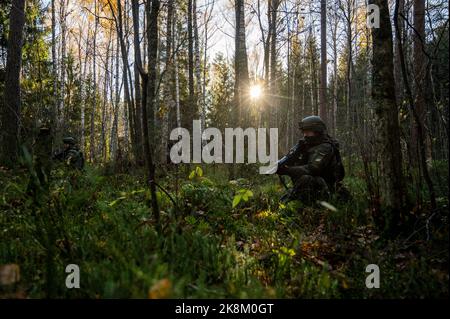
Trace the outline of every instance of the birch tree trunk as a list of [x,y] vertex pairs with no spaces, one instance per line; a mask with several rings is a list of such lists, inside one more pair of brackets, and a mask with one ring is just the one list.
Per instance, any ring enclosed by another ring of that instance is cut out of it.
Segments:
[[244,112],[244,96],[248,89],[249,76],[248,69],[248,62],[246,46],[245,19],[244,0],[235,0],[235,15],[236,19],[235,36],[235,91],[235,103],[236,107],[235,112],[235,125],[244,125],[247,118]]
[[96,42],[98,26],[99,21],[98,17],[97,4],[97,0],[95,0],[94,3],[95,8],[94,11],[96,16],[95,19],[94,31],[93,40],[93,79],[92,108],[90,123],[90,158],[91,162],[95,162],[95,118],[97,99],[96,97],[97,93],[96,62],[96,58],[97,42]]
[[197,104],[198,110],[197,110],[200,115],[201,119],[201,129],[203,130],[205,118],[204,109],[199,97],[201,93],[202,89],[201,82],[202,84],[201,76],[200,53],[200,46],[197,19],[198,18],[197,9],[197,0],[193,0],[193,20],[194,42],[195,69],[196,91],[195,97]]
[[333,136],[336,134],[337,107],[338,103],[338,67],[338,58],[337,31],[339,22],[338,20],[336,4],[333,5],[333,11],[329,13],[328,20],[330,28],[331,40],[331,44],[333,60],[333,77],[332,96],[331,94],[332,99],[331,108],[329,111],[329,121],[330,127],[329,129]]
[[197,111],[197,101],[195,100],[194,77],[194,55],[193,22],[193,0],[188,0],[188,12],[187,16],[188,32],[188,79],[189,99],[187,117],[188,122],[186,123],[188,129],[192,129],[192,120],[195,119]]
[[393,52],[392,31],[388,4],[387,0],[371,0],[370,3],[377,5],[380,10],[380,28],[372,28],[373,53],[372,62],[373,69],[372,78],[372,96],[375,113],[377,117],[376,126],[377,130],[376,141],[381,165],[382,181],[383,188],[381,187],[382,202],[387,209],[387,213],[382,220],[383,226],[390,231],[394,231],[397,227],[401,219],[401,210],[405,202],[405,197],[402,164],[402,156],[400,144],[400,133],[395,93],[395,87],[393,69]]
[[327,113],[327,32],[326,24],[327,18],[327,0],[321,0],[321,64],[320,91],[320,110],[319,114],[323,121],[328,124]]
[[174,49],[174,69],[175,87],[176,119],[176,121],[177,127],[181,127],[182,123],[181,122],[180,97],[180,85],[179,76],[178,53],[178,33],[176,25],[177,17],[177,12],[175,7],[174,10],[174,20],[173,27]]
[[106,50],[105,65],[103,95],[102,112],[101,135],[99,149],[99,153],[104,161],[106,157],[106,137],[107,123],[106,119],[107,113],[107,105],[108,99],[107,90],[109,82],[109,72],[108,72],[110,56],[110,49],[112,29],[109,33],[109,38]]
[[173,62],[172,58],[173,38],[173,26],[172,28],[173,20],[174,0],[168,0],[167,5],[167,18],[166,41],[166,58],[165,65],[166,73],[165,71],[164,97],[166,101],[166,107],[163,112],[162,125],[162,147],[160,159],[161,164],[167,162],[168,149],[169,127],[169,114],[174,108],[175,103],[172,92],[173,84]]
[[278,127],[278,112],[279,100],[277,96],[278,94],[277,66],[277,58],[276,54],[277,40],[277,13],[279,5],[279,0],[271,0],[272,7],[270,7],[271,17],[269,26],[270,38],[270,90],[272,105],[271,104],[272,114],[271,118],[272,126],[270,127]]
[[116,66],[115,77],[115,101],[113,104],[113,122],[111,132],[111,139],[110,143],[111,155],[114,165],[117,159],[118,141],[118,118],[120,99],[121,90],[119,88],[119,81],[120,75],[119,77],[120,67],[119,69],[120,62],[119,58],[120,52],[120,47],[119,40],[117,35],[116,45],[115,68]]
[[[85,56],[82,75],[81,77],[80,90],[81,97],[83,101],[87,100],[85,85],[86,75],[86,71],[88,63],[88,59],[90,51],[89,31],[86,36],[85,50]],[[83,152],[85,152],[86,145],[85,138],[85,103],[81,103],[80,126],[81,126],[80,131],[80,146]],[[80,51],[80,66],[81,64],[81,49]],[[88,31],[90,28],[90,23],[88,23]],[[80,30],[80,43],[81,41],[81,32]]]
[[146,163],[148,171],[147,175],[152,201],[152,209],[156,222],[159,228],[159,222],[160,216],[159,207],[156,195],[155,168],[153,160],[153,149],[155,145],[154,140],[154,112],[156,89],[156,70],[157,60],[158,38],[158,18],[160,6],[159,0],[149,0],[147,3],[148,29],[147,33],[148,41],[148,74],[145,79],[144,83],[146,84],[145,104],[143,104],[144,127],[144,144],[146,156]]
[[60,83],[59,106],[59,116],[60,128],[63,134],[64,133],[65,127],[65,88],[66,82],[65,84],[66,74],[66,46],[67,26],[66,22],[67,14],[67,8],[69,5],[69,0],[61,0],[60,5],[60,15],[61,37],[61,52],[60,75],[60,80],[59,85]]

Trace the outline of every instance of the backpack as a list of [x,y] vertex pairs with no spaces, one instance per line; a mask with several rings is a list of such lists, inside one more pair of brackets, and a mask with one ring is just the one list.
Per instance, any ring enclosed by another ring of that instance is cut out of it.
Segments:
[[333,153],[334,151],[336,161],[335,161],[333,169],[335,179],[336,183],[339,183],[344,179],[345,175],[345,170],[340,153],[339,148],[339,142],[336,140],[332,140],[331,144],[333,148]]
[[82,152],[77,149],[73,148],[75,149],[70,149],[67,155],[68,157],[68,164],[73,165],[71,166],[77,169],[83,169],[84,167],[84,157]]

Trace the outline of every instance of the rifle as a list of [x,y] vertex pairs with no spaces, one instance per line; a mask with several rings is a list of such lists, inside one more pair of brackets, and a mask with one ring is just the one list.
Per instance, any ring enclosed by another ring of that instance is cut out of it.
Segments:
[[52,157],[52,160],[56,160],[63,161],[66,155],[66,150],[64,150],[58,153],[54,153]]
[[[283,168],[286,166],[294,159],[296,154],[300,151],[300,149],[306,145],[306,141],[302,139],[292,148],[290,150],[286,155],[276,162],[276,163],[268,172],[268,174],[272,174],[276,173],[281,169],[279,168]],[[284,186],[284,181],[283,184]]]

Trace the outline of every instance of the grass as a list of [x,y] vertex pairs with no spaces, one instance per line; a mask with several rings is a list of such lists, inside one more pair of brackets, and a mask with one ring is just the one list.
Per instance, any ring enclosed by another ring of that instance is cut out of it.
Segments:
[[[275,177],[254,175],[232,181],[226,180],[226,170],[220,167],[204,170],[173,170],[158,180],[175,200],[176,206],[164,192],[157,192],[161,208],[162,232],[157,232],[150,208],[150,195],[143,182],[142,173],[138,171],[125,174],[104,174],[101,168],[88,167],[85,173],[68,172],[61,168],[54,169],[48,191],[32,192],[28,189],[29,171],[0,171],[0,265],[17,264],[20,268],[21,280],[11,285],[0,285],[0,297],[113,298],[371,298],[448,297],[448,221],[445,213],[438,213],[425,225],[419,222],[410,234],[394,240],[382,239],[371,221],[364,181],[356,176],[345,181],[353,196],[352,202],[342,203],[331,200],[328,206],[305,207],[296,201],[283,206],[278,201],[284,190]],[[78,264],[81,274],[81,289],[67,289],[65,267],[69,264]],[[367,264],[377,264],[380,268],[380,289],[366,289]],[[442,194],[439,204],[443,211],[448,206],[448,199]],[[237,194],[244,194],[237,205],[233,209],[233,200]]]

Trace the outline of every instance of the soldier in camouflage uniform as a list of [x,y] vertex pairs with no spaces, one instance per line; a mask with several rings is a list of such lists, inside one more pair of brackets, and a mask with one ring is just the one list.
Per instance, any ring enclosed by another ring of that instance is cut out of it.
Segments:
[[68,165],[73,168],[81,170],[84,168],[84,158],[83,154],[79,149],[73,137],[65,137],[63,140],[64,146],[64,150],[53,157],[57,160],[64,161]]
[[300,200],[306,204],[310,204],[316,200],[326,200],[333,193],[341,187],[341,182],[345,174],[340,155],[338,142],[330,137],[327,133],[325,123],[317,116],[308,116],[299,123],[304,139],[301,139],[279,163],[278,168],[276,173],[280,175],[287,175],[291,177],[294,186],[282,200],[286,201],[295,200]]

